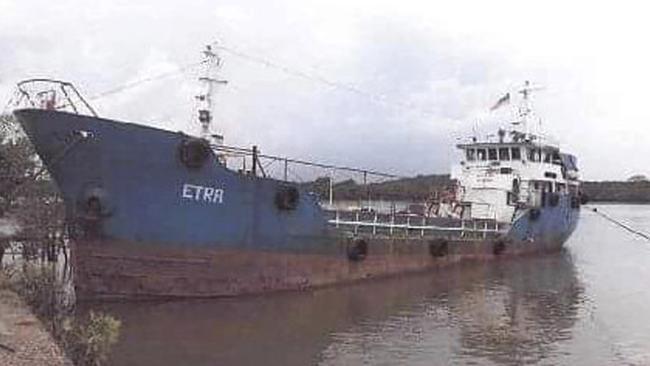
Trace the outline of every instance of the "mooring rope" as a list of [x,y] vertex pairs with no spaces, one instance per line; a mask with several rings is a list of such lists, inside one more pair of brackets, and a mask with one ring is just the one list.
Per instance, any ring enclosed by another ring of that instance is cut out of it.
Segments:
[[645,239],[645,240],[650,241],[650,235],[643,232],[621,222],[621,221],[617,220],[606,214],[594,207],[590,210],[605,219],[611,222],[629,232]]

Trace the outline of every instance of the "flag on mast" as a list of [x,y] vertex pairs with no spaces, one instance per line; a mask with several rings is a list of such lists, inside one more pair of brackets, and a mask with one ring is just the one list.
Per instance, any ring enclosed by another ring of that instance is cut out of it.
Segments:
[[509,103],[510,99],[510,93],[507,93],[497,101],[490,109],[490,111],[493,111],[504,105]]

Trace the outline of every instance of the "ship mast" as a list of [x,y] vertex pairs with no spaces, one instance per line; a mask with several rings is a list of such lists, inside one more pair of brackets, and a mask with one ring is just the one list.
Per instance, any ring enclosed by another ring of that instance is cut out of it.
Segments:
[[[523,96],[522,101],[518,109],[518,113],[520,120],[512,124],[523,124],[523,131],[526,136],[531,136],[530,125],[530,119],[533,112],[531,103],[530,96],[533,91],[541,90],[543,88],[536,86],[532,86],[528,80],[526,80],[523,87],[518,91]],[[540,129],[541,127],[541,119],[540,122]]]
[[202,93],[196,96],[198,103],[198,117],[201,127],[201,137],[218,145],[223,145],[223,135],[216,133],[212,135],[211,126],[213,119],[212,113],[213,103],[213,93],[215,90],[215,86],[227,84],[226,80],[219,79],[213,76],[222,67],[222,61],[218,54],[214,52],[211,45],[207,45],[203,52],[204,58],[202,62],[203,68],[203,75],[199,77]]

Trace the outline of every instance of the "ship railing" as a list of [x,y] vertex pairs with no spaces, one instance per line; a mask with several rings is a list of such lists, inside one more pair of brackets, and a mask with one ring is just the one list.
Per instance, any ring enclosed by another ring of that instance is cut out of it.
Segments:
[[341,230],[348,231],[356,235],[362,234],[373,235],[418,237],[436,236],[451,237],[463,239],[483,239],[492,238],[507,233],[511,224],[498,222],[494,220],[431,217],[414,215],[384,214],[376,212],[348,211],[335,210],[326,212],[329,225]]
[[283,180],[287,181],[290,179],[289,174],[291,165],[299,165],[306,166],[328,170],[345,171],[352,173],[357,173],[361,174],[367,178],[371,176],[386,178],[406,178],[395,174],[384,173],[374,170],[335,165],[297,159],[266,154],[262,154],[257,146],[250,148],[245,148],[222,145],[211,145],[217,151],[233,157],[238,156],[248,156],[252,158],[249,166],[251,174],[255,173],[266,177],[267,173],[262,163],[262,159],[268,162],[278,162],[282,164],[283,168]]
[[18,83],[13,95],[9,101],[8,106],[13,110],[18,109],[29,108],[50,110],[65,111],[77,114],[97,116],[95,111],[72,83],[53,79],[36,78],[22,81]]
[[328,202],[331,207],[335,201],[335,193],[345,192],[348,198],[353,194],[368,206],[372,206],[373,192],[373,184],[391,180],[405,179],[407,177],[394,174],[386,173],[375,170],[336,165],[265,154],[261,153],[255,145],[251,149],[217,144],[212,146],[220,161],[230,169],[248,176],[269,178],[295,185],[306,191],[316,194],[324,203]]

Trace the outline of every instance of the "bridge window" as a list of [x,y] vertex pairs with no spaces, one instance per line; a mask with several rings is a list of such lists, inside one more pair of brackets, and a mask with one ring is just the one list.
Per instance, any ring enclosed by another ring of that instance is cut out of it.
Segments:
[[511,150],[511,159],[514,160],[519,160],[521,159],[520,148],[518,147],[512,147]]
[[504,161],[510,160],[509,149],[507,148],[499,148],[498,152],[499,158],[499,160]]
[[484,149],[477,149],[477,159],[483,161],[487,160],[486,159],[486,150]]
[[474,161],[476,157],[476,150],[474,149],[467,149],[466,152],[466,157],[467,161]]
[[498,160],[497,157],[497,149],[493,148],[489,148],[491,149],[488,149],[488,159],[491,160]]
[[552,155],[552,163],[558,165],[562,165],[562,161],[559,154],[556,152],[555,151]]
[[548,192],[553,192],[553,183],[551,182],[545,182],[545,187],[546,185],[545,190]]
[[528,149],[527,154],[528,152],[528,160],[532,161],[533,162],[540,162],[541,160],[541,151],[542,150],[538,149],[530,148],[532,149]]

